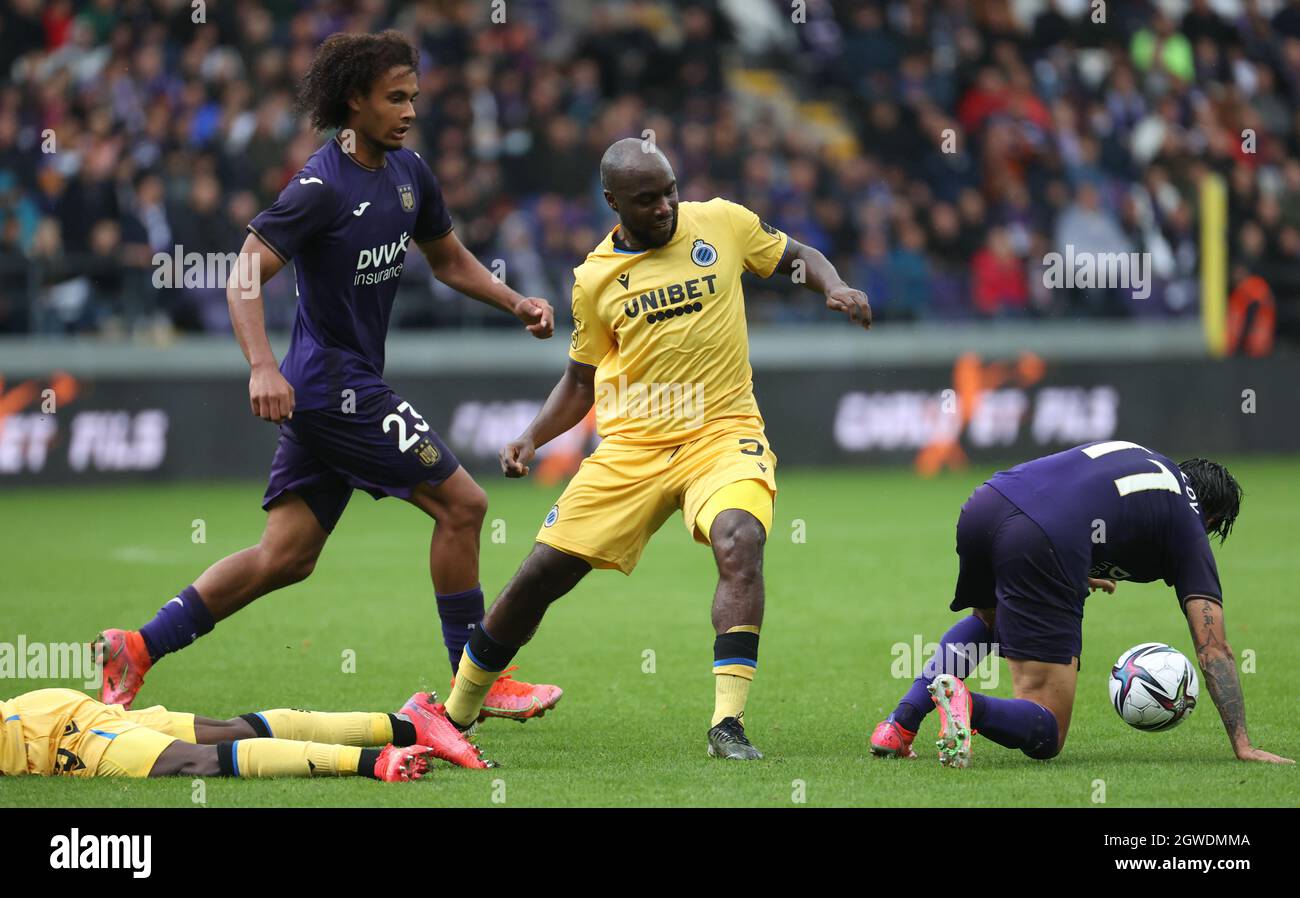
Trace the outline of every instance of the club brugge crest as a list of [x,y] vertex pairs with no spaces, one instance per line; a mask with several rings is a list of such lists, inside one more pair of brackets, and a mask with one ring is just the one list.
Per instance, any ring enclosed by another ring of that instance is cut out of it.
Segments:
[[411,184],[404,184],[397,187],[403,210],[408,212],[414,210],[415,204],[413,189]]
[[553,506],[546,516],[544,523],[544,527],[550,527],[554,525],[558,519],[559,513],[558,504]]
[[434,444],[429,439],[425,438],[417,450],[417,457],[422,464],[427,467],[431,467],[439,461],[440,457],[440,453]]
[[701,239],[697,239],[692,246],[691,255],[692,261],[699,266],[704,267],[711,266],[717,259],[717,251],[713,246]]

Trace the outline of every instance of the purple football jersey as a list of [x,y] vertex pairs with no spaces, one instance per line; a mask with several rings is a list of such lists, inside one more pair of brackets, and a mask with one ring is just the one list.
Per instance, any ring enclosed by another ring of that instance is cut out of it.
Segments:
[[1089,576],[1140,582],[1163,580],[1175,589],[1180,603],[1193,594],[1222,601],[1222,590],[1199,504],[1189,480],[1171,459],[1131,442],[1110,441],[1080,446],[997,473],[987,482],[1041,527],[1056,548],[1066,571],[1078,581]]
[[442,236],[453,226],[436,179],[420,156],[408,148],[386,153],[384,167],[370,170],[345,153],[335,138],[330,140],[296,173],[272,206],[257,215],[247,227],[284,260],[294,262],[298,306],[289,350],[281,363],[281,372],[295,389],[296,407],[304,411],[339,406],[349,388],[360,398],[388,388],[383,384],[384,346],[393,302],[409,245]]

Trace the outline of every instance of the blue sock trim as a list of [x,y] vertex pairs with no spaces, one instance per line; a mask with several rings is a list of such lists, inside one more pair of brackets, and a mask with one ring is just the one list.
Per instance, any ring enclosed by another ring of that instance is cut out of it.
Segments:
[[472,662],[485,671],[498,673],[505,669],[518,651],[518,647],[507,646],[495,640],[484,626],[479,626],[474,630],[465,646],[464,651]]
[[464,652],[474,664],[485,671],[492,673],[499,673],[501,670],[493,670],[481,662],[472,651],[468,643],[464,648]]

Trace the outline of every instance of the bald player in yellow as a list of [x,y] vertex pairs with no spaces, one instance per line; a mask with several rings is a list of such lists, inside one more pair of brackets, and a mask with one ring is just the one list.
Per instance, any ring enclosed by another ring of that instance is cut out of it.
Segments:
[[397,714],[378,712],[319,712],[283,709],[254,712],[225,720],[203,717],[158,706],[128,711],[118,704],[106,705],[77,690],[50,687],[0,701],[0,776],[151,777],[180,775],[254,777],[363,776],[388,781],[418,780],[434,757],[462,766],[482,768],[490,765],[438,711],[436,694],[416,693]]
[[715,709],[708,735],[709,756],[745,760],[763,757],[745,735],[742,716],[756,667],[764,603],[762,551],[772,521],[776,464],[753,393],[741,277],[746,270],[763,277],[799,270],[807,287],[825,294],[827,306],[867,329],[872,317],[865,294],[846,285],[823,255],[762,222],[752,211],[723,199],[679,203],[676,180],[668,160],[658,149],[631,138],[613,143],[600,162],[604,196],[620,222],[575,271],[572,336],[567,369],[532,424],[500,453],[505,475],[525,477],[537,448],[577,425],[594,405],[601,442],[545,517],[534,548],[472,635],[460,663],[446,713],[460,727],[474,723],[487,690],[538,626],[549,603],[571,590],[593,566],[631,573],[651,535],[679,508],[692,538],[712,547],[719,575],[713,602]]

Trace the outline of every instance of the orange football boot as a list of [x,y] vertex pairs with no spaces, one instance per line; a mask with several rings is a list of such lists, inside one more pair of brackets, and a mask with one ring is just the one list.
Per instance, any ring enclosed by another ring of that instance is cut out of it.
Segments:
[[374,767],[374,778],[387,782],[417,781],[428,770],[428,755],[435,753],[434,749],[428,746],[418,745],[400,747],[389,744],[382,749]]
[[892,713],[888,718],[877,725],[870,739],[870,751],[878,757],[893,757],[915,759],[917,756],[911,745],[917,733],[907,730],[895,721]]
[[[513,679],[511,674],[518,666],[511,666],[501,673],[488,692],[478,718],[480,722],[490,717],[506,718],[522,722],[535,717],[541,717],[555,706],[563,695],[563,690],[557,686],[545,684],[533,684]],[[454,689],[454,677],[451,683]]]
[[98,635],[93,645],[95,660],[101,680],[100,701],[105,704],[119,704],[129,711],[144,681],[144,675],[153,664],[143,639],[139,632],[108,628]]
[[445,706],[438,702],[437,693],[418,692],[403,705],[398,714],[411,721],[415,728],[417,745],[429,747],[435,756],[458,766],[469,768],[484,768],[495,766],[481,757],[481,753],[446,715]]

